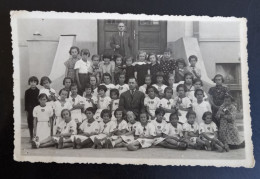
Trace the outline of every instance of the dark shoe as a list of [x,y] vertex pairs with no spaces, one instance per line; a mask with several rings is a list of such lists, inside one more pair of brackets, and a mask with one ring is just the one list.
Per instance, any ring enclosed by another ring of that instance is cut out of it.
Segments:
[[211,145],[209,142],[210,141],[205,141],[205,146],[204,147],[206,151],[211,151],[212,150]]
[[224,149],[220,146],[217,144],[215,144],[215,146],[218,152],[222,153],[223,151],[224,153]]
[[35,141],[33,140],[31,143],[31,148],[33,149],[37,149],[37,146]]
[[94,139],[94,143],[96,147],[96,149],[102,149],[102,145],[99,139],[95,138]]
[[177,149],[180,150],[186,150],[188,146],[186,142],[179,142],[178,145]]
[[227,152],[231,151],[230,150],[229,145],[227,144],[224,145],[224,150]]
[[73,142],[73,149],[76,149],[77,144],[76,143],[76,137],[74,137]]
[[108,149],[109,148],[110,149],[114,148],[111,141],[112,140],[106,139]]
[[60,137],[58,143],[58,149],[62,149],[63,147],[63,137]]

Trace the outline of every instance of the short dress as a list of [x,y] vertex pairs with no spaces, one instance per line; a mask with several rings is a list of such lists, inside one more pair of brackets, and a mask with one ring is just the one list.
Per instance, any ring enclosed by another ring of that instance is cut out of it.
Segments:
[[[160,105],[159,106],[163,108],[169,109],[173,109],[171,108],[175,106],[175,104],[174,99],[168,99],[164,98],[160,100]],[[164,117],[167,122],[171,119],[168,118],[170,118],[170,114],[172,113],[165,113]]]
[[211,107],[208,101],[202,101],[200,104],[196,102],[193,102],[192,104],[193,110],[196,114],[196,118],[195,120],[198,124],[203,123],[203,121],[202,117],[205,112],[210,111],[211,113]]
[[[138,136],[142,134],[146,137],[150,136],[154,136],[155,138],[156,134],[155,127],[153,124],[149,123],[147,123],[146,126],[139,125],[136,129],[135,134],[136,135]],[[139,138],[135,141],[138,141],[140,144],[142,148],[147,148],[151,146],[152,146],[152,145],[154,141],[154,139],[143,138]]]
[[144,102],[144,106],[148,106],[149,107],[149,111],[154,117],[155,115],[155,110],[160,106],[160,102],[161,102],[159,98],[157,97],[156,97],[152,99],[148,96],[149,97],[145,97]]
[[[157,135],[161,135],[163,134],[163,130],[164,130],[167,124],[168,123],[164,120],[163,119],[161,123],[160,123],[156,121],[156,119],[150,122],[155,126],[156,135],[159,136]],[[153,145],[157,145],[163,141],[164,140],[166,139],[162,137],[156,137],[154,140],[154,141]]]
[[75,58],[77,59],[73,58],[69,58],[65,63],[64,61],[64,64],[68,70],[67,73],[67,77],[70,77],[73,81],[74,83],[75,81],[75,69],[74,69],[76,62],[81,58]]
[[[100,124],[96,121],[94,121],[90,123],[89,124],[88,120],[84,120],[80,126],[79,127],[80,130],[84,133],[89,133],[89,134],[94,132],[96,133],[100,133],[101,128]],[[89,138],[89,137],[86,136],[82,134],[77,134],[79,135],[75,135],[71,136],[71,141],[74,142],[74,139],[81,139],[79,140],[83,141]]]
[[[116,121],[115,120],[116,128],[113,129],[115,130],[125,130],[123,129],[127,130],[128,129],[128,125],[126,121],[124,120],[123,120],[119,123]],[[112,138],[110,139],[114,140],[118,139],[120,136],[114,135],[110,137]]]
[[215,132],[219,131],[218,130],[218,129],[215,123],[213,121],[209,124],[203,123],[200,124],[199,129],[200,139],[205,141],[208,140],[201,135],[203,133],[205,133],[208,137],[213,139],[215,136]]
[[[74,119],[77,124],[77,120],[79,124],[80,123],[83,121],[82,113],[81,109],[73,109],[71,112],[71,117],[73,121]],[[69,103],[70,102],[73,108],[73,105],[80,104],[86,105],[85,104],[85,98],[81,97],[83,96],[77,95],[74,99],[71,95],[68,99]]]
[[99,122],[103,121],[102,120],[101,116],[100,116],[103,109],[108,109],[108,107],[111,102],[111,98],[107,96],[103,97],[105,98],[100,97],[100,101],[99,102],[100,108],[98,109],[97,110],[94,116],[94,119]]
[[[187,97],[182,98],[177,97],[174,101],[175,101],[175,106],[179,106],[178,105],[183,107],[183,108],[187,109],[193,106],[192,105],[192,104],[189,98]],[[187,111],[186,111],[179,109],[178,111],[180,112],[181,116],[179,116],[179,122],[183,124],[186,123],[187,119],[186,117]]]
[[[194,122],[194,124],[190,124],[187,122],[183,124],[183,132],[193,132],[195,133],[199,131],[199,127],[198,123]],[[197,138],[199,137],[192,137],[188,136],[188,138],[190,141],[191,142],[194,144],[196,144]]]
[[49,106],[47,106],[47,105],[43,107],[39,105],[33,109],[33,117],[37,118],[37,122],[36,135],[39,139],[39,143],[40,142],[45,139],[51,135],[51,130],[49,118],[53,116],[53,109]]
[[116,127],[116,123],[114,121],[110,121],[106,123],[105,124],[102,120],[99,124],[100,126],[100,133],[98,135],[94,135],[89,138],[94,142],[95,137],[96,138],[101,140],[107,137],[108,135],[109,134],[114,131]]
[[[138,121],[137,121],[133,124],[132,124],[128,122],[127,125],[127,131],[130,132],[135,131],[138,126],[142,124]],[[128,144],[132,143],[135,139],[134,140],[134,135],[121,135],[122,140],[126,143]]]

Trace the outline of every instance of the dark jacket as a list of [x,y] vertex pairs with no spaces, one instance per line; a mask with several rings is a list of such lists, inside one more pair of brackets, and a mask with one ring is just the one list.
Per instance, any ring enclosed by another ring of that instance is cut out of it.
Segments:
[[[118,49],[115,48],[116,45],[120,45],[120,39],[119,32],[117,32],[113,34],[110,39],[110,45],[111,47],[114,51],[114,55],[119,54],[123,56],[130,56],[131,54],[131,40],[129,34],[126,32],[123,33],[123,39],[124,49],[122,49],[121,45],[120,48]],[[124,52],[124,54],[121,53]]]

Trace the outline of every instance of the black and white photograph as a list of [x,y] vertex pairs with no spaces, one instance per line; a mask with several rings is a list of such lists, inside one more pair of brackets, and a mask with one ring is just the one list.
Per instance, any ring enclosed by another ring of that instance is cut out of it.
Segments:
[[72,163],[105,163],[157,165],[224,166],[253,168],[254,164],[248,83],[247,42],[246,18],[193,16],[170,16],[105,13],[70,13],[11,11],[11,17],[14,78],[14,127],[15,131],[14,144],[14,159],[18,161]]

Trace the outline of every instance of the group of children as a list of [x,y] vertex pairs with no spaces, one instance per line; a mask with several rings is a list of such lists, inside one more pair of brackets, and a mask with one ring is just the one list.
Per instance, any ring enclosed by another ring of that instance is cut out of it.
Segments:
[[[39,82],[36,76],[31,77],[28,82],[30,87],[25,93],[25,109],[27,113],[28,125],[31,138],[32,148],[39,148],[55,146],[59,149],[70,147],[75,149],[88,148],[93,148],[97,149],[106,148],[126,147],[130,151],[156,146],[173,149],[184,150],[188,148],[204,150],[216,150],[220,152],[228,151],[232,146],[243,147],[244,143],[240,139],[235,123],[236,109],[232,102],[232,96],[225,92],[222,104],[217,106],[215,98],[219,99],[220,92],[218,81],[216,87],[209,92],[209,98],[203,90],[200,69],[196,67],[197,57],[193,55],[188,58],[190,64],[187,68],[184,59],[175,60],[171,58],[171,52],[168,48],[161,59],[154,52],[148,55],[142,50],[134,63],[132,56],[125,58],[120,55],[115,56],[114,61],[107,55],[102,55],[102,61],[100,55],[93,55],[91,59],[89,50],[83,49],[79,57],[79,47],[71,47],[70,52],[71,58],[65,62],[66,70],[63,82],[64,88],[57,93],[50,87],[51,81],[46,75],[40,79],[41,89],[36,88]],[[129,90],[127,82],[130,77],[135,77],[137,81],[137,89],[145,94],[144,105],[146,109],[137,116],[131,111],[126,111],[119,107],[120,94]],[[223,75],[215,75],[214,81],[220,77],[223,83]],[[212,115],[211,105],[218,108]],[[213,122],[214,118],[218,123]]]

